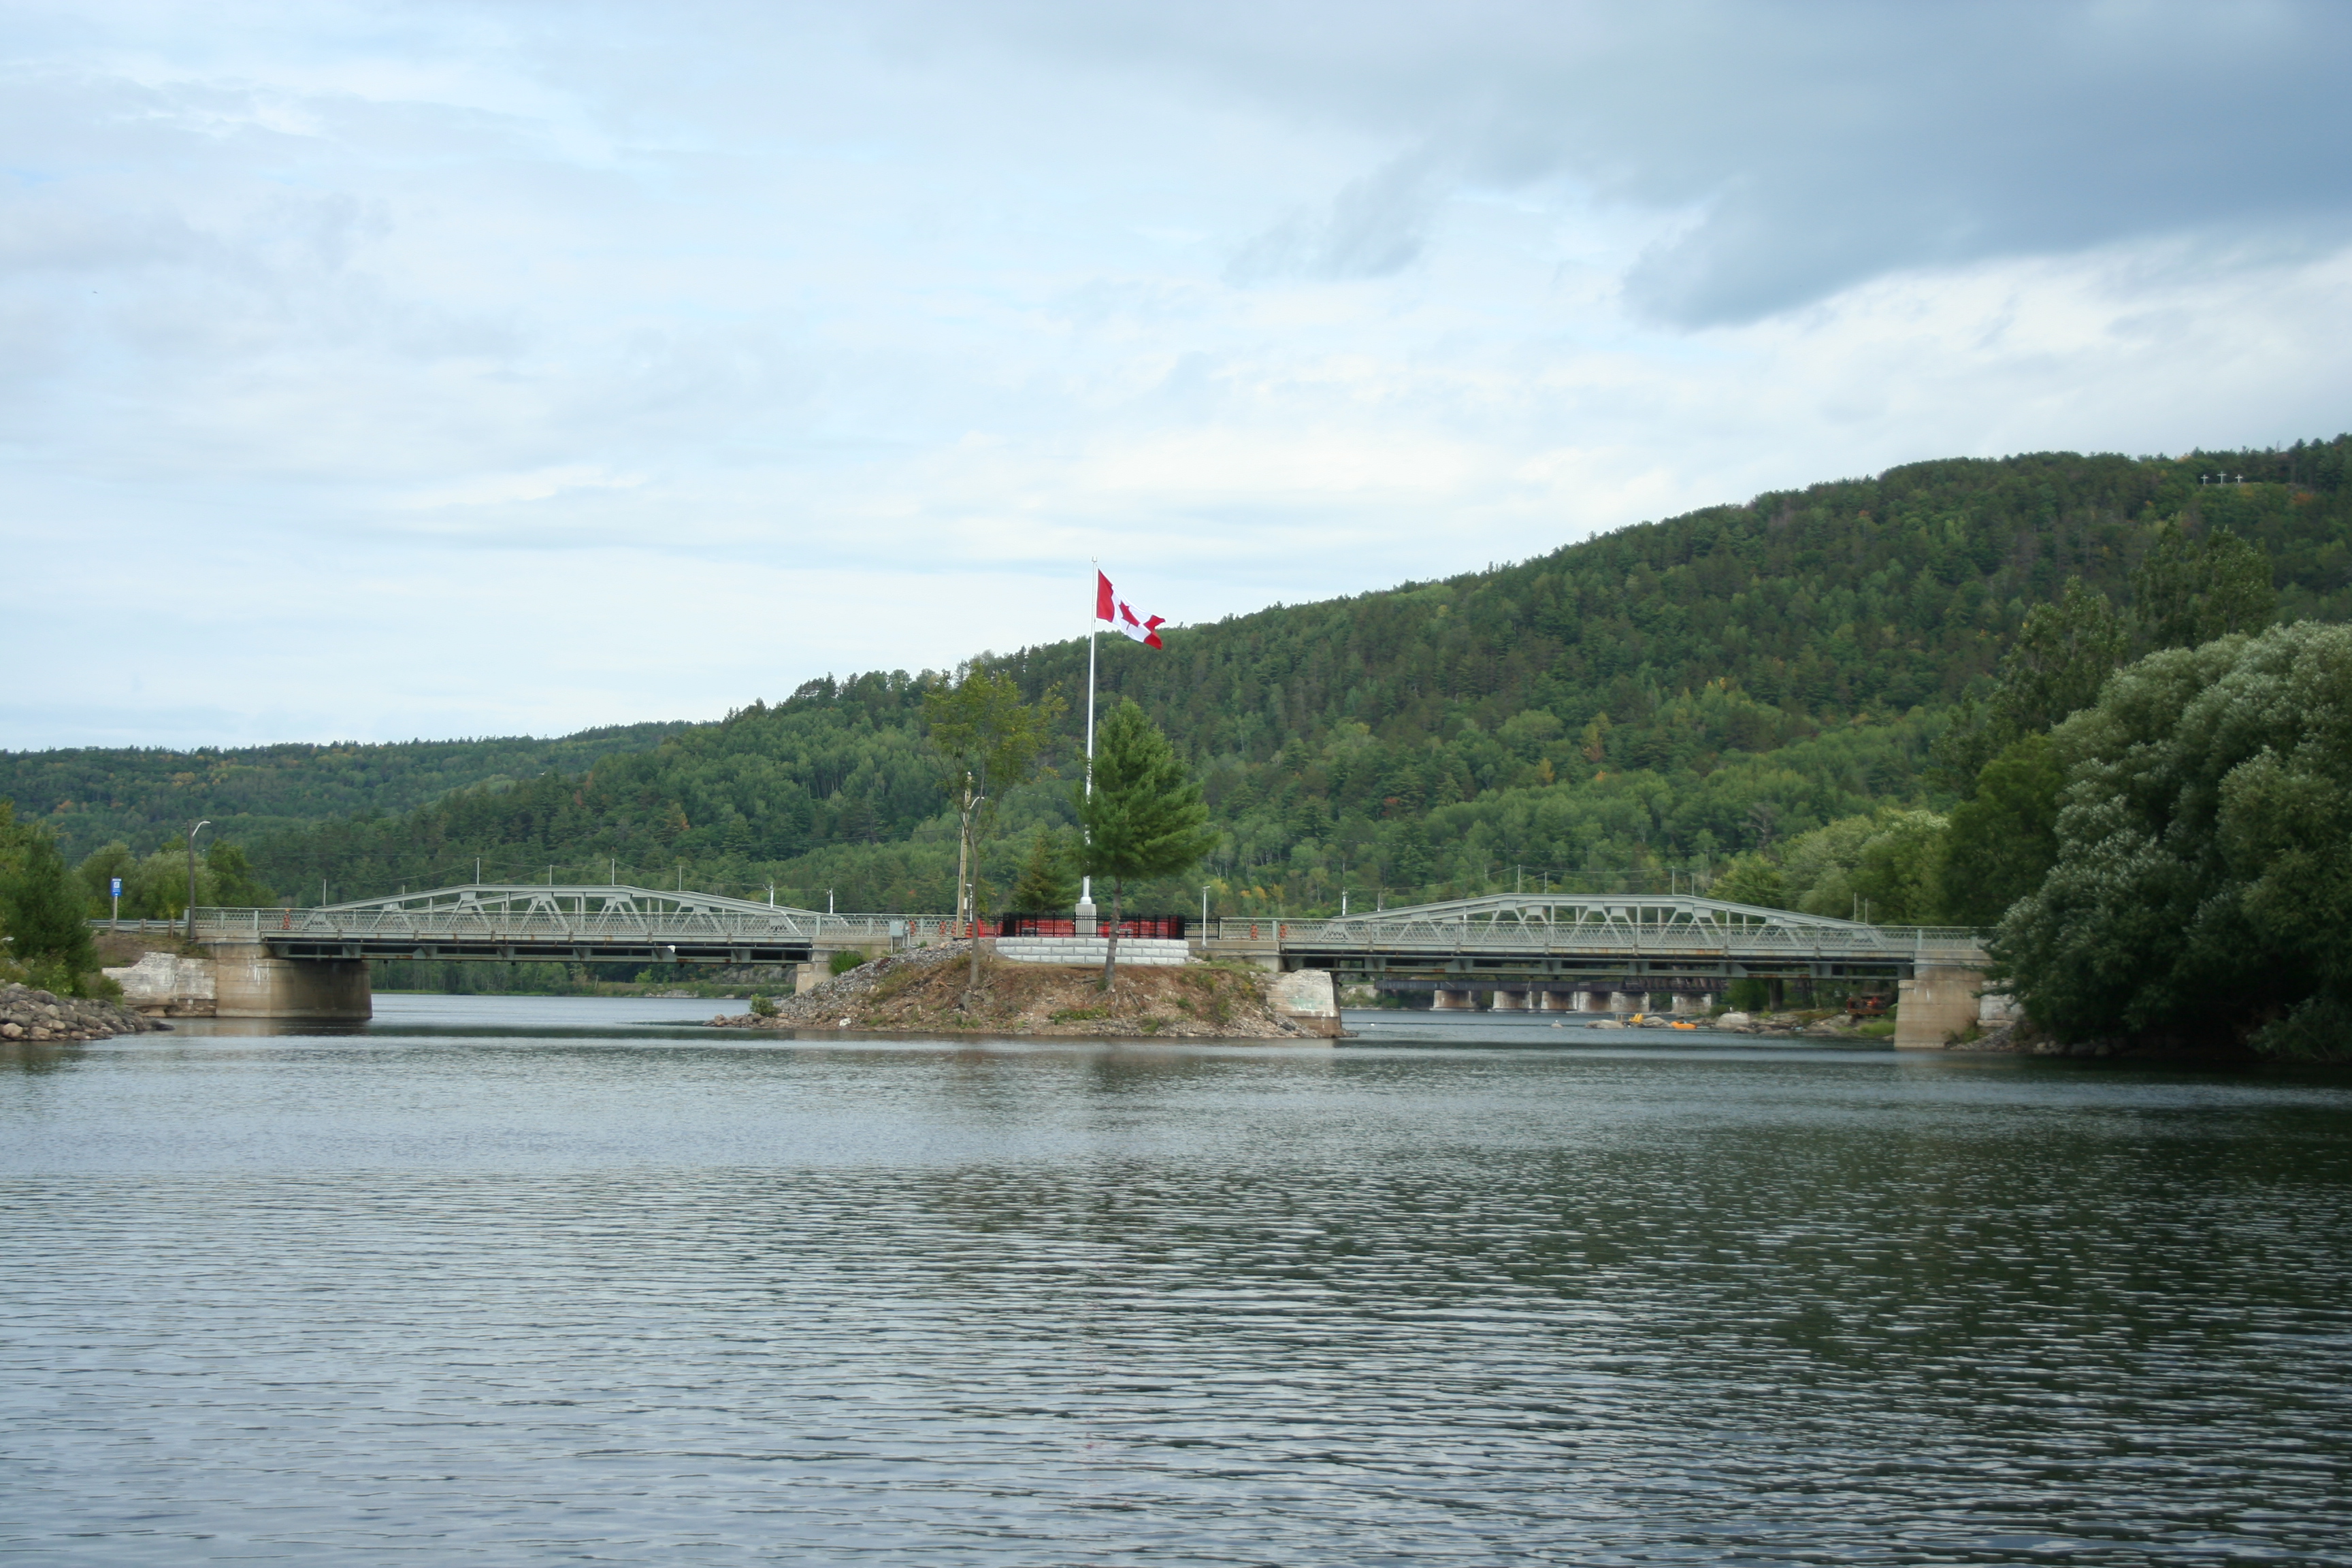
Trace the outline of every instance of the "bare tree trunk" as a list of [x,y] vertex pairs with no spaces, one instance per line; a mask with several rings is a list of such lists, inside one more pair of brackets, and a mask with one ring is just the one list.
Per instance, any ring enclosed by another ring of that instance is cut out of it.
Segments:
[[1121,899],[1123,889],[1123,879],[1114,875],[1111,916],[1108,929],[1102,986],[1106,993],[1111,992],[1115,984],[1116,957],[1121,913]]
[[974,1005],[980,994],[982,984],[982,958],[976,866],[971,884],[970,936],[971,942],[970,967],[966,1000],[967,1006]]

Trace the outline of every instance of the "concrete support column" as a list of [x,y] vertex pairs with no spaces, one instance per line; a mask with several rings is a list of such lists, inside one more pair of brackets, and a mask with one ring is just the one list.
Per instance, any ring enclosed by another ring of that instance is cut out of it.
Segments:
[[1672,999],[1672,1013],[1678,1015],[1696,1014],[1706,1011],[1707,999],[1703,994],[1690,993],[1675,993]]
[[368,964],[364,960],[290,960],[273,957],[266,944],[256,942],[219,942],[206,945],[215,962],[215,1016],[220,1017],[307,1019],[323,1021],[364,1021],[373,1016]]
[[1939,1048],[1979,1021],[1984,977],[1980,971],[1952,966],[1923,965],[1913,977],[1899,982],[1895,1045],[1900,1048]]
[[1433,997],[1433,1010],[1455,1011],[1475,1010],[1475,998],[1471,991],[1441,987],[1434,991]]
[[1643,1010],[1643,994],[1630,992],[1617,991],[1609,994],[1608,1011],[1628,1014]]
[[1538,1010],[1544,1012],[1559,1012],[1575,1010],[1581,993],[1567,993],[1547,990],[1539,994]]
[[1524,991],[1498,990],[1493,991],[1491,1005],[1493,1011],[1525,1011],[1529,1009],[1529,994]]

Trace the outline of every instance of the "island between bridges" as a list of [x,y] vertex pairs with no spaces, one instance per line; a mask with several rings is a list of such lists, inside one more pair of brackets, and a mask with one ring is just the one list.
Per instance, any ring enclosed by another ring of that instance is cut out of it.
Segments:
[[[1153,938],[1181,935],[1192,957],[1242,961],[1272,970],[1328,969],[1337,984],[1420,999],[1443,1011],[1695,1011],[1738,980],[1763,981],[1776,1001],[1831,984],[1899,994],[1897,1044],[1938,1046],[1980,1016],[1987,958],[1978,931],[1877,925],[1683,895],[1544,893],[1486,896],[1334,918],[1151,921]],[[170,992],[187,1008],[226,1016],[358,1020],[371,1016],[368,961],[395,959],[789,966],[798,989],[820,979],[841,951],[870,955],[968,936],[970,928],[938,913],[837,914],[692,891],[634,887],[478,883],[306,909],[197,909],[185,928],[203,957],[151,953],[137,969],[113,971],[142,1006]],[[1028,928],[982,926],[983,941]]]

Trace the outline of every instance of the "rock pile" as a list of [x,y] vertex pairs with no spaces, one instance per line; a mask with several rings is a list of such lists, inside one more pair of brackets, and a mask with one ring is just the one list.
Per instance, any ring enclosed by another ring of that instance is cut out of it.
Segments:
[[1853,1038],[1860,1033],[1856,1024],[1842,1013],[1794,1012],[1750,1014],[1735,1010],[1719,1016],[1711,1026],[1729,1032],[1777,1037],[1800,1037],[1818,1038]]
[[58,996],[49,992],[11,983],[0,987],[0,1039],[11,1041],[73,1041],[110,1037],[118,1035],[169,1029],[169,1026],[107,1001]]

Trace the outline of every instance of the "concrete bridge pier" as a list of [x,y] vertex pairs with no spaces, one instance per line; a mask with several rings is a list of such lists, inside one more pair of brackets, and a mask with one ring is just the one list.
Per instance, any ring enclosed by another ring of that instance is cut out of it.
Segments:
[[1706,1008],[1707,999],[1704,994],[1695,993],[1676,993],[1672,995],[1671,1012],[1676,1016],[1702,1014]]
[[1567,993],[1547,990],[1540,994],[1538,1010],[1544,1012],[1562,1012],[1577,1010],[1582,993]]
[[1476,1007],[1475,994],[1468,990],[1441,987],[1433,992],[1433,1010],[1452,1011],[1475,1011]]
[[1983,1019],[1985,976],[1980,970],[1945,965],[1921,965],[1913,977],[1899,981],[1895,1044],[1898,1048],[1939,1048]]
[[1492,993],[1491,1008],[1496,1011],[1528,1011],[1530,1006],[1529,994],[1525,991],[1510,991],[1498,989]]
[[214,963],[215,1016],[228,1018],[280,1018],[324,1021],[364,1021],[372,1016],[372,995],[367,962],[362,959],[292,960],[273,957],[264,942],[215,942],[205,945]]
[[1646,994],[1622,991],[1609,993],[1608,1010],[1612,1013],[1629,1014],[1646,1010]]

